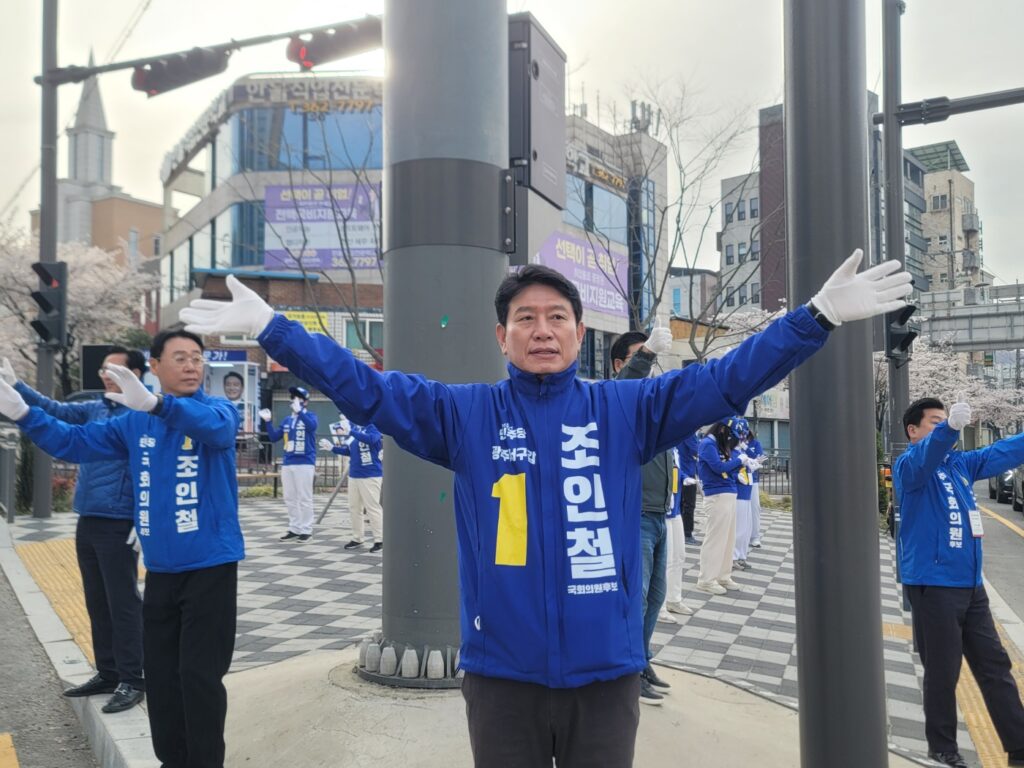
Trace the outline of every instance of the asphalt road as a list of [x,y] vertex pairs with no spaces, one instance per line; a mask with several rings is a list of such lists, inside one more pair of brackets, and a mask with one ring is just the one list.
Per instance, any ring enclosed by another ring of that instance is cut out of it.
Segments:
[[983,515],[985,537],[983,569],[986,577],[1018,616],[1024,620],[1024,534],[1024,514],[1013,511],[1010,503],[1001,503],[988,498],[988,487],[986,481],[975,485],[975,492],[979,505],[995,513],[1021,530],[1016,531],[987,515]]
[[34,634],[5,576],[0,571],[0,733],[11,733],[20,768],[96,768],[97,764],[75,714],[61,694],[62,686]]

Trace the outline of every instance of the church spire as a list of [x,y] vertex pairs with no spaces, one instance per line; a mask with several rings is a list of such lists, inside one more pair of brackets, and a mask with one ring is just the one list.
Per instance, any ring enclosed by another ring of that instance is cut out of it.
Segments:
[[[68,166],[70,179],[88,185],[111,186],[112,157],[112,142],[114,135],[107,127],[103,105],[96,76],[91,76],[84,82],[73,127],[68,130],[69,144]],[[94,56],[90,50],[89,67],[94,66]]]

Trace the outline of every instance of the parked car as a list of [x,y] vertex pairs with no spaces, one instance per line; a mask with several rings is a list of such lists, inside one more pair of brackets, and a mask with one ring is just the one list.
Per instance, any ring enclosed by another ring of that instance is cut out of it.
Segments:
[[1013,470],[1012,475],[1011,501],[1014,511],[1024,511],[1024,464]]
[[1013,470],[1007,470],[999,475],[988,478],[989,494],[989,498],[994,499],[1001,503],[1005,503],[1011,501],[1013,490]]

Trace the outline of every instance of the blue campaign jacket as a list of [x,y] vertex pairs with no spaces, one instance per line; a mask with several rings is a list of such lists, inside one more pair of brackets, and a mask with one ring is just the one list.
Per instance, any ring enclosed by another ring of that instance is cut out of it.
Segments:
[[[73,510],[82,516],[121,519],[132,519],[134,515],[134,493],[128,462],[122,459],[101,461],[88,461],[80,463],[73,502]],[[126,412],[127,408],[106,398],[76,403],[63,403],[47,398],[19,380],[14,386],[29,406],[37,406],[56,419],[69,424],[81,424],[108,420]]]
[[[736,485],[737,500],[742,501],[749,501],[752,496],[752,485],[753,481],[751,474],[747,468],[741,465],[732,472]],[[739,461],[740,452],[734,448],[732,455],[733,459]]]
[[679,458],[679,470],[680,478],[693,477],[697,477],[698,450],[700,439],[697,433],[693,433],[685,438],[677,447]]
[[305,409],[298,413],[290,413],[283,421],[280,427],[275,427],[271,421],[266,424],[268,439],[272,442],[276,442],[284,436],[285,440],[284,465],[315,465],[317,445],[315,436],[318,425],[317,415]]
[[147,570],[172,573],[196,570],[244,559],[244,547],[238,516],[235,440],[239,421],[237,411],[227,399],[206,396],[201,390],[190,397],[179,398],[166,394],[159,416],[132,410],[107,421],[68,426],[35,406],[17,424],[38,446],[55,457],[78,463],[84,459],[127,460],[133,480],[135,497],[135,523]]
[[977,450],[964,452],[953,450],[960,433],[942,422],[925,439],[910,445],[894,464],[893,478],[901,515],[898,546],[901,580],[906,584],[954,587],[974,587],[982,585],[982,539],[972,536],[968,515],[969,511],[978,508],[972,486],[978,480],[997,475],[1024,462],[1024,435],[1013,436]]
[[731,459],[723,460],[719,451],[718,444],[713,436],[708,435],[701,439],[698,449],[698,475],[702,485],[702,489],[705,496],[737,492],[736,470],[742,467],[742,463],[736,456],[735,450]]
[[272,357],[332,399],[341,411],[360,424],[372,422],[406,451],[454,471],[454,508],[458,538],[463,668],[474,673],[563,689],[638,672],[647,665],[642,633],[641,568],[638,514],[641,496],[641,466],[704,424],[743,410],[751,397],[773,385],[823,345],[828,335],[803,307],[743,343],[723,358],[644,380],[586,382],[577,378],[576,366],[542,378],[508,365],[509,378],[496,384],[446,384],[397,371],[376,372],[326,336],[307,333],[301,325],[277,315],[258,339]]
[[[755,439],[748,444],[747,455],[754,459],[756,459],[764,454],[763,446],[759,440]],[[754,471],[752,478],[752,483],[759,483],[759,471]]]
[[348,450],[350,457],[349,476],[356,479],[365,478],[382,477],[383,472],[380,456],[382,448],[382,436],[379,430],[371,423],[362,428],[352,424],[350,431],[351,440],[348,445]]

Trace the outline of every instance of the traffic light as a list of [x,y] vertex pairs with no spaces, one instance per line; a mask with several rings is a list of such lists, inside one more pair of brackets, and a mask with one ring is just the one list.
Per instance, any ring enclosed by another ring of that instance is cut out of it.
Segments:
[[67,265],[64,261],[51,263],[37,262],[31,266],[39,277],[40,285],[38,290],[31,292],[31,297],[39,307],[37,318],[29,323],[39,336],[44,345],[58,349],[67,346],[67,319],[66,315],[67,297]]
[[341,24],[333,29],[315,32],[301,37],[293,37],[289,42],[286,53],[287,59],[299,64],[301,69],[306,71],[327,62],[360,54],[382,46],[382,29],[381,18],[376,16],[367,16],[360,19]]
[[917,309],[915,305],[909,304],[903,308],[887,314],[885,318],[885,327],[886,357],[899,362],[907,362],[910,358],[910,346],[919,333],[907,324]]
[[198,47],[186,52],[172,54],[154,61],[144,66],[136,67],[133,72],[131,84],[134,89],[145,92],[151,97],[206,78],[221,73],[226,69],[231,51],[217,48],[202,48]]

